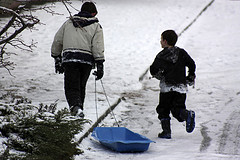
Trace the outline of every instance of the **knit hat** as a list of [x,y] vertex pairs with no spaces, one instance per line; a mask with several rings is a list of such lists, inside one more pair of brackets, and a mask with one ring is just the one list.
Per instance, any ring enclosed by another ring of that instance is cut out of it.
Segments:
[[81,8],[81,12],[96,13],[97,15],[97,12],[98,14],[97,9],[94,3],[92,2],[85,2],[82,6]]

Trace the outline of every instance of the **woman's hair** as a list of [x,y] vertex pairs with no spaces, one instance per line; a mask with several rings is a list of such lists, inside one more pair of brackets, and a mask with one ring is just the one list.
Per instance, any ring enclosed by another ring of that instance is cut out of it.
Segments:
[[97,9],[94,3],[92,2],[86,2],[82,5],[81,9],[81,13],[82,12],[96,13],[97,15],[97,12],[98,14]]

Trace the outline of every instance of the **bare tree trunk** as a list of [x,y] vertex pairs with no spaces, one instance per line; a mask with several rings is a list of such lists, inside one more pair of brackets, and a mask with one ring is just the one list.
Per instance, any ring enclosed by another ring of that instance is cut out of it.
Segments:
[[[10,74],[10,70],[13,69],[13,63],[9,61],[8,60],[9,56],[15,53],[7,52],[6,50],[6,46],[9,45],[21,50],[30,51],[32,51],[33,47],[35,47],[34,41],[30,44],[26,44],[19,36],[25,29],[33,29],[33,26],[40,23],[40,20],[33,15],[32,14],[33,11],[40,10],[44,10],[48,13],[52,14],[59,14],[50,9],[55,6],[41,6],[38,8],[25,8],[25,6],[20,6],[15,10],[0,6],[0,13],[7,14],[10,16],[8,21],[3,26],[0,26],[0,68],[6,68],[9,72]],[[5,54],[6,58],[3,58]],[[17,0],[20,1],[22,0]],[[9,3],[10,5],[10,0]]]

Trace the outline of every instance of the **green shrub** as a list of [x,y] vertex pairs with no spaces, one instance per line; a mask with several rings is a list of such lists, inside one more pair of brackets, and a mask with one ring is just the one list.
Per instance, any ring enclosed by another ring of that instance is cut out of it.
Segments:
[[65,108],[56,112],[56,103],[49,105],[50,106],[41,104],[37,107],[30,104],[18,104],[14,104],[0,105],[0,117],[3,119],[0,123],[0,137],[7,139],[4,143],[6,147],[5,151],[0,155],[0,159],[13,159],[46,160],[69,160],[73,159],[74,155],[78,155],[83,152],[77,147],[78,143],[73,140],[75,135],[82,131],[84,123],[89,123],[89,120],[73,117],[71,116],[67,108]]

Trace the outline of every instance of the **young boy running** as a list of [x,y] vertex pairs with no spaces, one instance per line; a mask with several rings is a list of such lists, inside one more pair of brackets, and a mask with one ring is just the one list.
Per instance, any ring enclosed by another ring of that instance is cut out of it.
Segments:
[[[189,134],[194,130],[195,126],[195,111],[187,110],[185,104],[187,89],[187,84],[190,85],[194,84],[195,77],[195,72],[196,66],[194,61],[185,50],[175,46],[178,38],[177,34],[172,30],[167,30],[162,33],[161,38],[161,45],[164,49],[159,53],[157,55],[154,61],[150,67],[150,72],[152,76],[160,81],[160,92],[159,103],[156,109],[163,131],[157,136],[160,138],[164,138],[171,139],[170,115],[170,111],[173,116],[180,122],[186,121],[186,130]],[[188,74],[186,77],[186,66],[188,69]]]

